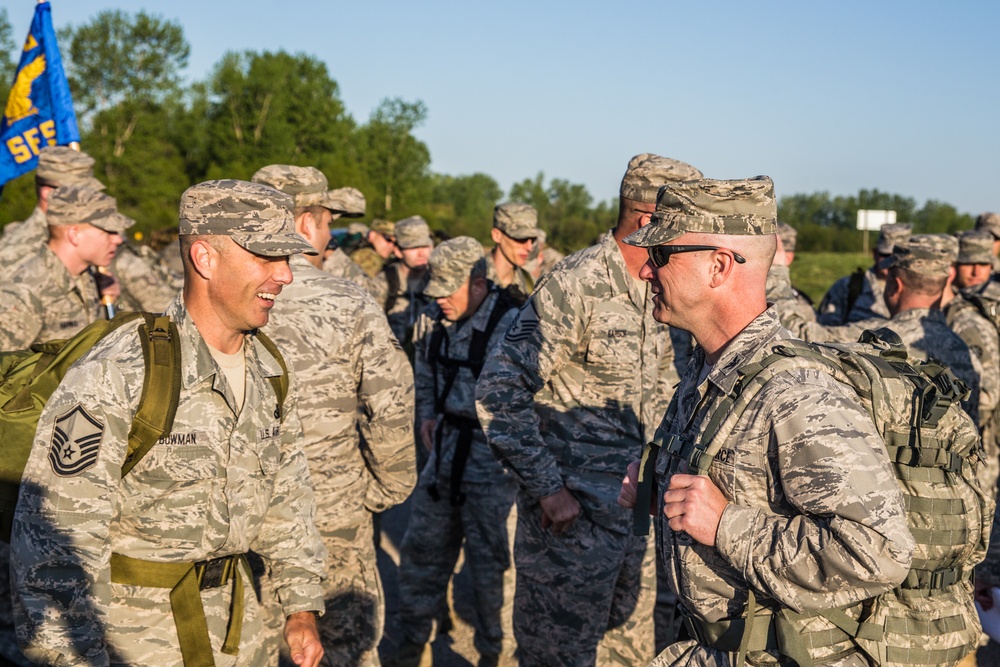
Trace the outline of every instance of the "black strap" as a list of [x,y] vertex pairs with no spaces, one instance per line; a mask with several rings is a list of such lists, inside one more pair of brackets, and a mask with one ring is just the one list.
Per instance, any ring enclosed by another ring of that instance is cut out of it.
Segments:
[[848,284],[848,293],[846,306],[843,315],[843,319],[842,323],[845,324],[849,322],[849,315],[855,303],[863,291],[866,273],[865,269],[858,267],[850,276]]

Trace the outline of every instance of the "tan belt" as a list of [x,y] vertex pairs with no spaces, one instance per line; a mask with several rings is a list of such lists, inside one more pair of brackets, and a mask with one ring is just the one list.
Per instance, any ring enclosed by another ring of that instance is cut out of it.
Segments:
[[214,667],[215,663],[208,632],[207,622],[199,591],[223,586],[232,580],[233,586],[229,621],[222,652],[229,655],[238,655],[241,636],[244,608],[244,582],[238,571],[241,565],[247,577],[252,578],[245,554],[237,554],[194,563],[170,563],[135,559],[112,552],[111,559],[111,582],[119,584],[146,587],[171,589],[170,602],[185,667]]

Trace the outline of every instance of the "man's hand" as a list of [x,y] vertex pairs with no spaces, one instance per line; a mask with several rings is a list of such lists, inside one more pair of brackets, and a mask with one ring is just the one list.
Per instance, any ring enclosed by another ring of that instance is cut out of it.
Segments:
[[580,505],[570,491],[564,486],[559,492],[539,499],[542,510],[542,529],[551,528],[553,534],[559,534],[565,531],[577,518],[580,514]]
[[284,633],[285,639],[288,644],[293,662],[301,667],[318,667],[324,652],[319,636],[315,612],[307,611],[293,613],[287,617]]
[[669,486],[663,497],[665,503],[663,511],[672,530],[686,533],[698,542],[708,546],[714,546],[719,523],[728,502],[721,492],[707,476],[680,474],[671,475]]
[[432,452],[434,445],[434,434],[437,423],[437,419],[429,419],[422,422],[419,430],[422,443],[428,452]]
[[620,506],[627,509],[631,509],[635,507],[637,495],[638,477],[640,461],[634,461],[628,465],[625,477],[623,479],[622,484],[617,502]]

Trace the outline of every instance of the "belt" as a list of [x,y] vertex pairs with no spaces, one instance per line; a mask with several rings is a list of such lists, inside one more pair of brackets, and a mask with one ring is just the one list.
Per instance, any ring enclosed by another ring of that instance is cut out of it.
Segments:
[[214,667],[214,654],[211,646],[203,604],[199,592],[223,586],[231,580],[233,584],[230,614],[226,637],[221,652],[230,655],[238,654],[242,629],[244,588],[243,577],[238,573],[241,566],[248,579],[252,578],[245,554],[238,554],[197,562],[169,563],[135,559],[112,552],[111,559],[111,582],[120,584],[156,588],[169,588],[171,608],[178,636],[184,667]]

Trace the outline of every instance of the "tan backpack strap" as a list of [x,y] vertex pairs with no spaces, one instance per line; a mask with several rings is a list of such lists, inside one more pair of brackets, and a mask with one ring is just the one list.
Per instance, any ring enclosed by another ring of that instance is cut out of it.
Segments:
[[256,333],[257,339],[263,346],[274,358],[282,369],[282,375],[268,378],[272,385],[276,396],[279,415],[279,419],[283,419],[284,415],[283,410],[283,406],[288,394],[289,384],[289,378],[287,365],[280,351],[271,339],[261,331],[259,329]]

